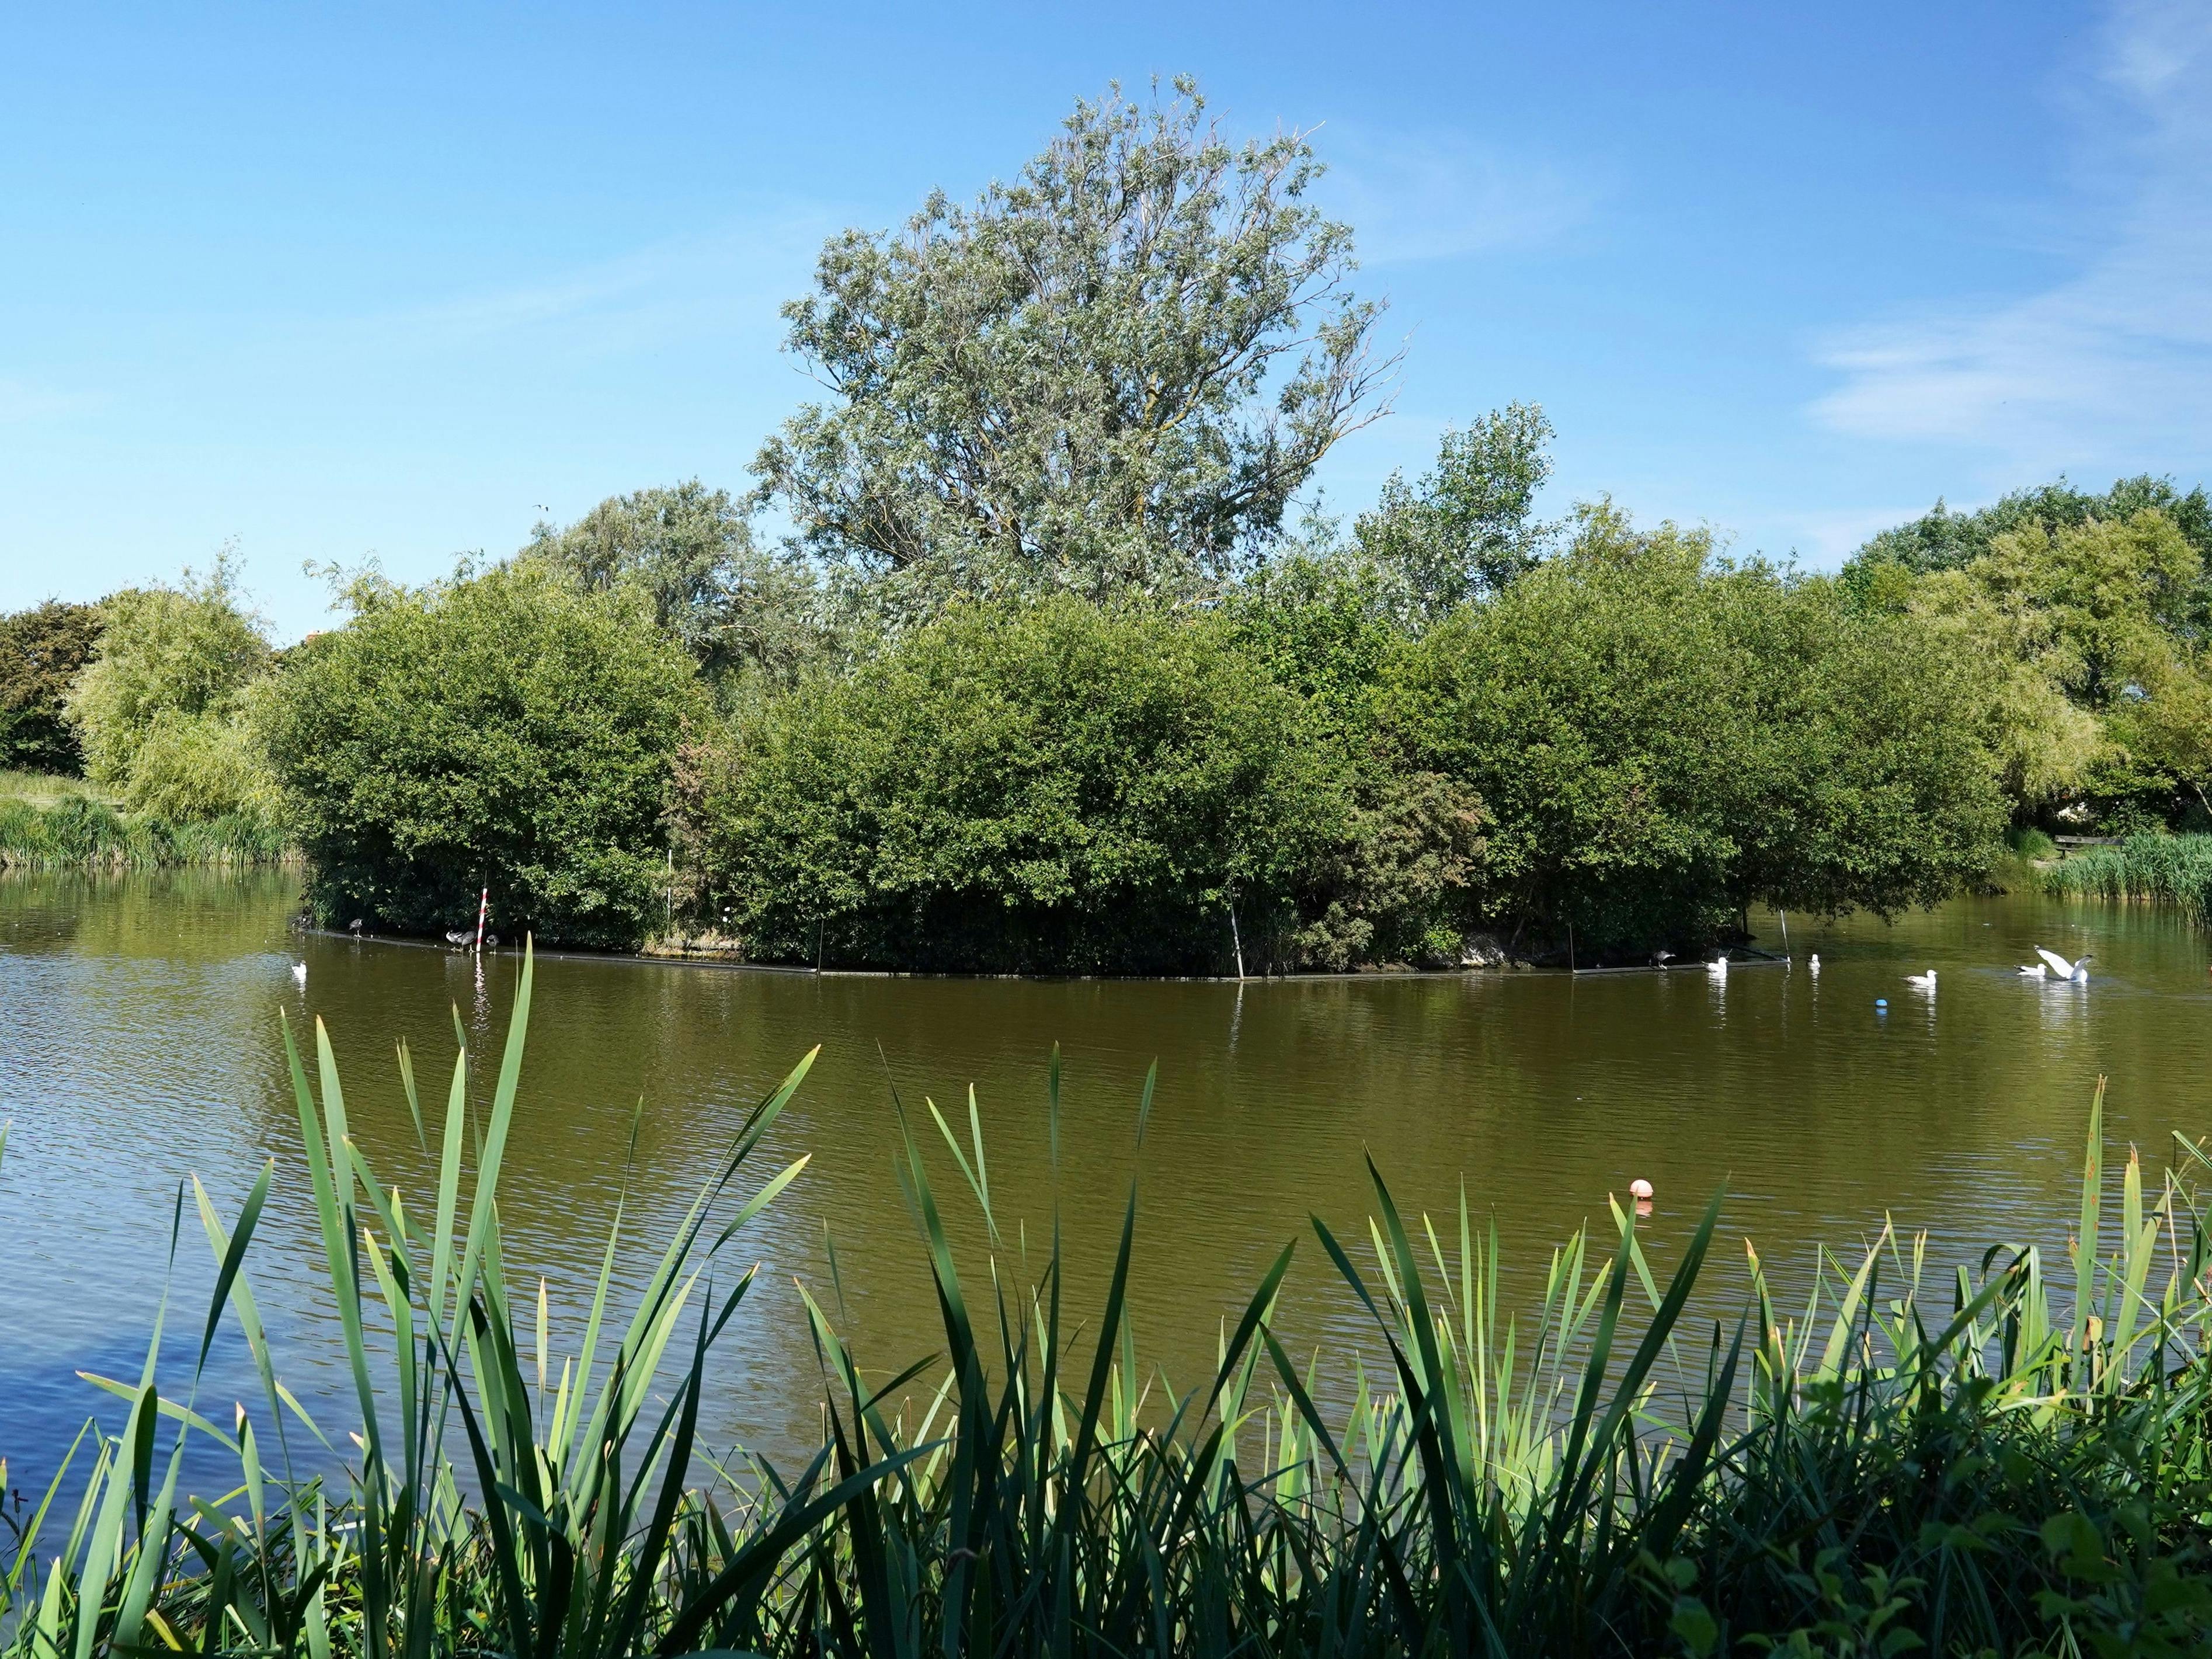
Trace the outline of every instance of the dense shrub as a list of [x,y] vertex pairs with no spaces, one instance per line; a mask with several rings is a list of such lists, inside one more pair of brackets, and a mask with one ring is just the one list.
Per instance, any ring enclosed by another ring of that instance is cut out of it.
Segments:
[[1150,610],[1103,608],[1066,596],[1021,609],[957,607],[842,680],[781,699],[738,724],[726,744],[696,757],[686,814],[708,911],[729,910],[756,956],[902,967],[1079,971],[1218,970],[1233,961],[1232,904],[1241,928],[1279,932],[1308,884],[1355,832],[1348,769],[1340,750],[1310,730],[1301,698],[1272,682],[1218,624]]
[[1766,567],[1715,568],[1702,533],[1634,532],[1617,513],[1587,513],[1571,554],[1531,571],[1485,605],[1462,610],[1391,659],[1377,695],[1382,720],[1409,763],[1459,781],[1492,812],[1485,902],[1492,920],[1553,938],[1570,927],[1592,953],[1704,942],[1755,899],[1821,910],[1934,902],[1976,871],[2003,817],[1984,758],[1960,705],[1967,688],[1927,635],[1854,619],[1827,583],[1793,580]]
[[671,760],[689,720],[704,707],[693,665],[633,594],[590,592],[542,573],[506,568],[416,591],[368,581],[353,590],[357,613],[347,627],[308,641],[288,661],[260,721],[294,828],[313,866],[311,901],[327,921],[362,917],[380,927],[429,932],[473,919],[479,886],[489,885],[501,924],[550,939],[614,945],[635,944],[666,904],[667,870],[661,818]]

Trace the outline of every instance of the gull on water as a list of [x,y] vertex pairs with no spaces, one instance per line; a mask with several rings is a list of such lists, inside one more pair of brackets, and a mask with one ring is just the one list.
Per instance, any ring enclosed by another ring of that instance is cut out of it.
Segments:
[[[2039,945],[2035,948],[2036,953],[2052,977],[2062,981],[2084,984],[2087,982],[2087,963],[2094,958],[2088,955],[2070,962],[2056,953]],[[2036,975],[2040,976],[2042,969],[2039,969]]]
[[1905,982],[1919,989],[1933,994],[1936,988],[1936,971],[1932,968],[1921,975],[1909,975],[1905,976]]

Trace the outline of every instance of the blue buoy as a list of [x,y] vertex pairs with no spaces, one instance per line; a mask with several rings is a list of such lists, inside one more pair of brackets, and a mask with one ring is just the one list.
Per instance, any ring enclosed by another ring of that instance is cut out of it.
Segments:
[[1877,998],[1875,1005],[1877,1010],[1886,1011],[1888,1006],[1886,999]]

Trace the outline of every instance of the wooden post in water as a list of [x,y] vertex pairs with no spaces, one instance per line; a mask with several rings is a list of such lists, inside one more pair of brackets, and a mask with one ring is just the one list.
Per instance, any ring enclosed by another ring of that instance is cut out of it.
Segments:
[[1780,921],[1783,941],[1786,956],[1790,950],[1787,928],[1786,911],[1778,909],[1778,915]]
[[1229,907],[1232,927],[1232,939],[1235,952],[1237,978],[1240,984],[1247,978],[1241,945],[1241,934],[1233,901]]
[[476,933],[475,951],[481,953],[483,946],[488,914],[488,885],[482,890],[480,896],[479,916]]

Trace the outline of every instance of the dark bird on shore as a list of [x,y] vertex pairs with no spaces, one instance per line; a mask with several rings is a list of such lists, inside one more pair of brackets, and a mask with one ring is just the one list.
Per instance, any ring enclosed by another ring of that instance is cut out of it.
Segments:
[[364,925],[363,919],[356,917],[349,923],[349,931],[357,938],[362,933]]
[[1676,953],[1664,950],[1658,950],[1652,953],[1650,960],[1653,966],[1663,969]]
[[443,935],[449,945],[465,948],[473,943],[476,936],[472,927],[448,931]]

